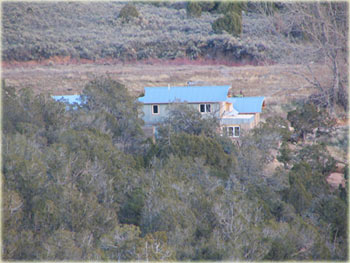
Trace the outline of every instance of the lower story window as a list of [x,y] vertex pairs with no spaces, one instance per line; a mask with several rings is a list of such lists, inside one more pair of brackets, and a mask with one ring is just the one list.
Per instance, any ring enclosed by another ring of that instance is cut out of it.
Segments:
[[239,137],[240,135],[240,127],[236,126],[232,127],[224,127],[223,130],[224,134],[230,137]]
[[240,135],[240,127],[234,127],[234,135],[232,136],[236,137],[239,137]]
[[152,114],[159,114],[159,106],[157,105],[152,105]]

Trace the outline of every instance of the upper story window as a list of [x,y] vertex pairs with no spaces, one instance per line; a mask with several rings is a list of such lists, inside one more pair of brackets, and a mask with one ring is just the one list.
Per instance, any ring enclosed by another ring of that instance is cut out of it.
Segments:
[[152,114],[159,114],[159,105],[152,105]]
[[211,112],[211,105],[209,104],[200,104],[200,112],[202,113]]

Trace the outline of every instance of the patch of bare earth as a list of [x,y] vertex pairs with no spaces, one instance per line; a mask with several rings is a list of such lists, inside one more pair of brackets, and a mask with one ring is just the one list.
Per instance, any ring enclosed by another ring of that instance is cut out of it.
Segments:
[[330,184],[332,188],[337,189],[341,184],[344,188],[345,187],[345,183],[344,174],[340,173],[331,173],[326,179],[329,184]]

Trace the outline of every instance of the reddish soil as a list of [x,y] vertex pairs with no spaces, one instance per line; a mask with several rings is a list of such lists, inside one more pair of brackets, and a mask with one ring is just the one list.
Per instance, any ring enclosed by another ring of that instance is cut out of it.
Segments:
[[48,59],[43,59],[38,61],[34,60],[28,61],[2,61],[2,67],[7,69],[19,67],[31,67],[41,65],[41,66],[64,65],[90,64],[103,65],[116,65],[122,63],[145,65],[215,65],[238,66],[253,65],[253,66],[270,64],[271,66],[273,62],[255,62],[249,61],[241,62],[237,62],[225,60],[220,60],[206,59],[200,58],[195,60],[191,60],[187,58],[178,58],[171,60],[166,60],[158,59],[154,58],[136,61],[130,60],[126,62],[119,59],[110,58],[106,58],[93,60],[72,58],[69,56],[62,57],[58,56],[55,56]]
[[341,173],[331,173],[326,179],[329,184],[335,189],[337,189],[341,184],[344,188],[345,186],[345,182],[344,175]]

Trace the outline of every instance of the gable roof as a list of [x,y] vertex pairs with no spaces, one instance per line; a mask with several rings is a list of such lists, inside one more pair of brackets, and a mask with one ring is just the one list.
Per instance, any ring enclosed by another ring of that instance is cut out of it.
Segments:
[[265,98],[263,97],[233,97],[227,99],[227,102],[233,103],[233,108],[237,110],[240,113],[261,113],[263,104]]
[[81,99],[80,101],[81,96],[79,95],[60,95],[58,96],[52,96],[52,97],[54,100],[64,102],[68,104],[75,104],[73,103],[81,104]]
[[145,96],[139,98],[138,100],[143,103],[169,103],[177,101],[192,103],[207,102],[221,102],[226,101],[228,93],[230,86],[186,86],[164,87],[145,87]]

